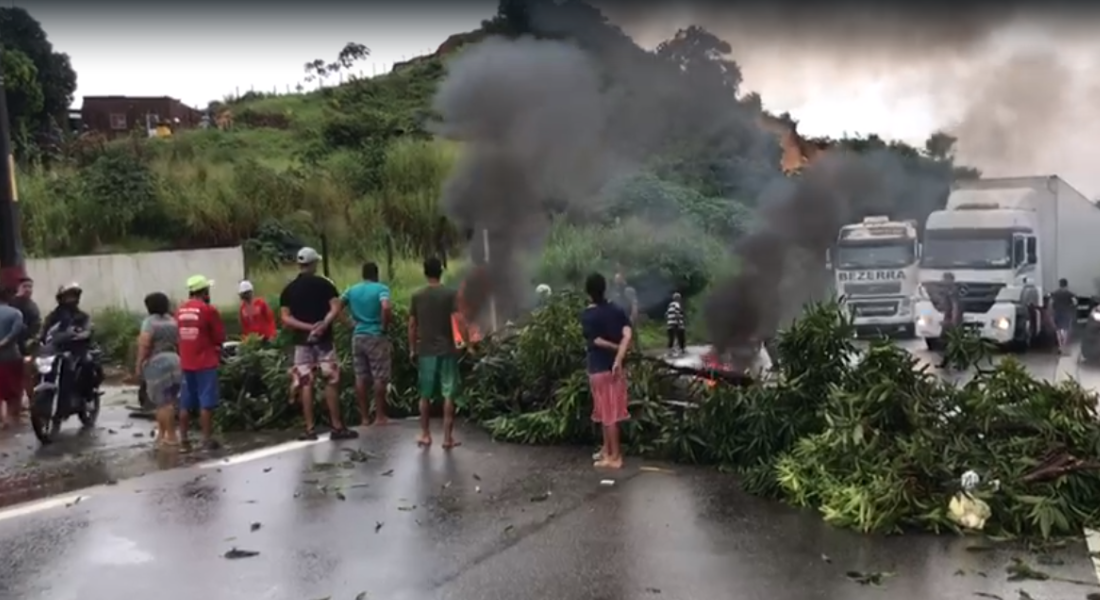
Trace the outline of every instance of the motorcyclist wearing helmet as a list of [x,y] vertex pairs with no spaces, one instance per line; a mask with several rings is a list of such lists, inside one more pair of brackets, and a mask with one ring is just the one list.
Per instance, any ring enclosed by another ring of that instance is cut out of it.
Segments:
[[52,329],[63,330],[71,328],[76,331],[89,331],[91,327],[91,317],[79,308],[82,290],[78,283],[69,283],[59,287],[55,296],[57,303],[55,309],[48,314],[43,323],[40,341],[45,342]]

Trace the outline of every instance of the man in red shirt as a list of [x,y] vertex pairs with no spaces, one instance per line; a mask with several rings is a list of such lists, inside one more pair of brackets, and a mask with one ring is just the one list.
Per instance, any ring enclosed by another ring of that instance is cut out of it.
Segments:
[[186,443],[189,428],[191,411],[199,410],[204,449],[215,449],[219,446],[212,436],[212,413],[218,404],[218,369],[221,357],[221,346],[225,340],[224,326],[217,310],[210,305],[210,289],[214,282],[201,275],[194,275],[187,280],[189,299],[178,308],[176,317],[179,330],[179,352],[183,378],[180,394],[180,409],[179,421],[181,442]]
[[239,296],[241,301],[239,314],[242,338],[255,334],[265,341],[270,341],[274,339],[277,333],[274,315],[269,306],[264,299],[254,297],[254,289],[252,283],[246,280],[239,284]]

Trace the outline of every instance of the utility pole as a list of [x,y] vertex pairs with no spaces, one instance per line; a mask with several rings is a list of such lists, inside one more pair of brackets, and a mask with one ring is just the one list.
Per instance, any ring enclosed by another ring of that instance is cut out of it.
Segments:
[[10,141],[10,130],[3,73],[0,71],[0,284],[14,289],[25,275],[25,266],[21,230],[20,215],[15,175],[15,164]]

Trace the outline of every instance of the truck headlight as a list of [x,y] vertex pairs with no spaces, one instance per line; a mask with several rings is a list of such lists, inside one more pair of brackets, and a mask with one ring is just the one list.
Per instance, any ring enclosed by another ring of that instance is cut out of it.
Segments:
[[1100,310],[1094,310],[1094,311],[1090,313],[1090,318],[1095,321],[1100,321]]
[[993,328],[1001,330],[1007,330],[1011,328],[1011,322],[1008,318],[1004,317],[1000,317],[993,321]]
[[35,358],[35,365],[38,373],[45,374],[51,371],[54,361],[55,356],[42,356]]
[[929,325],[931,321],[929,317],[924,315],[919,315],[916,320],[916,324],[921,327],[924,327]]

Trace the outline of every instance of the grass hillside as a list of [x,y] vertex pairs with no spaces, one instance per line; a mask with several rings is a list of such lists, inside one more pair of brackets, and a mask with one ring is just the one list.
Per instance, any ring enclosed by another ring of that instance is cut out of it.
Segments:
[[[50,165],[22,165],[19,181],[24,214],[24,241],[33,257],[244,244],[249,266],[265,293],[273,293],[285,279],[284,265],[302,243],[325,248],[339,283],[357,279],[357,265],[368,258],[382,264],[384,276],[406,288],[416,282],[416,264],[425,255],[442,253],[461,259],[465,240],[441,212],[437,199],[462,147],[434,139],[425,129],[436,87],[446,74],[445,58],[435,56],[414,60],[394,73],[301,94],[272,96],[251,94],[216,108],[233,122],[230,128],[184,131],[167,140],[133,137],[102,145],[88,139],[71,140]],[[743,143],[746,119],[730,117],[748,111],[764,118],[759,96],[739,93],[740,76],[724,42],[698,28],[686,30],[654,52],[645,52],[605,21],[579,26],[576,41],[592,52],[611,84],[627,92],[615,96],[637,104],[640,114],[675,114],[678,124],[640,147],[637,173],[605,190],[599,211],[580,220],[562,214],[554,219],[546,249],[532,264],[533,279],[556,286],[578,282],[589,270],[622,268],[637,284],[682,291],[688,299],[702,294],[716,278],[736,268],[732,247],[752,226],[758,186],[777,171],[783,151],[775,132],[751,133],[774,151],[775,161],[761,160],[760,144]],[[949,161],[905,146],[904,152],[938,169]],[[900,148],[872,136],[849,145],[855,149]],[[523,33],[498,17],[484,25],[486,30],[506,34]],[[452,55],[477,35],[467,34],[455,44],[443,44]],[[655,98],[646,86],[662,90],[666,97]],[[659,319],[660,301],[651,310]]]

